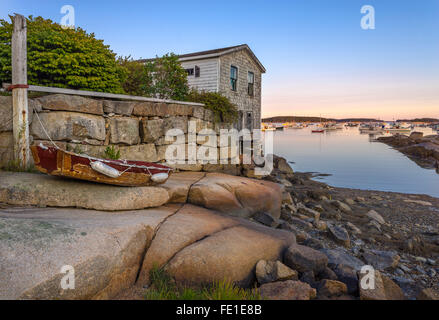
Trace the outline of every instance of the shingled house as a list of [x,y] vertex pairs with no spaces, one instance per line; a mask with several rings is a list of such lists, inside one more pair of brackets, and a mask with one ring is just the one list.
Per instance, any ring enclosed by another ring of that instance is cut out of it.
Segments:
[[237,125],[238,129],[246,128],[251,129],[256,128],[260,128],[261,118],[261,87],[262,75],[266,70],[247,44],[236,46],[179,55],[179,60],[188,74],[188,85],[199,90],[219,92],[228,97],[237,107],[239,111],[239,119]]

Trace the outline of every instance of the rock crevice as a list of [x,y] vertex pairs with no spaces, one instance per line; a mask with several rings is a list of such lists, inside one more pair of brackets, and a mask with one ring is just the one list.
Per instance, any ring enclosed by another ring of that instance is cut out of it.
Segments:
[[171,217],[177,214],[183,207],[183,205],[180,206],[180,207],[176,209],[173,213],[163,219],[157,226],[154,230],[153,233],[151,240],[149,243],[145,243],[145,246],[143,251],[141,255],[140,262],[139,262],[136,274],[135,283],[137,283],[139,278],[143,263],[146,255],[151,244],[154,240],[156,236],[158,231],[159,231],[161,226]]
[[[0,173],[4,178],[0,184],[0,201],[14,205],[20,204],[37,205],[42,207],[56,205],[57,209],[22,209],[0,210],[0,221],[1,227],[22,229],[29,221],[38,221],[39,228],[52,228],[55,235],[37,251],[33,247],[38,241],[28,241],[21,230],[12,236],[12,240],[0,241],[2,277],[0,275],[0,288],[14,288],[14,290],[0,291],[0,297],[7,299],[23,298],[64,299],[109,299],[132,286],[147,284],[149,272],[156,262],[174,277],[177,283],[188,283],[199,285],[227,279],[243,286],[249,286],[254,280],[254,268],[260,259],[272,260],[281,259],[285,250],[295,242],[295,236],[290,232],[273,229],[245,219],[252,214],[262,211],[275,217],[280,214],[281,196],[279,186],[275,183],[213,173],[195,173],[178,173],[172,176],[167,184],[155,188],[158,197],[136,194],[135,206],[124,204],[133,203],[133,196],[127,196],[131,201],[121,202],[119,196],[142,188],[126,188],[114,191],[113,187],[54,178],[37,174],[19,174],[20,178],[15,180],[12,173]],[[74,266],[79,287],[76,292],[59,289],[62,276],[60,272],[61,264]],[[88,193],[85,203],[71,203],[72,196],[64,191],[71,188],[73,183],[76,194],[75,199],[79,199],[82,193]],[[17,257],[29,257],[29,263],[39,266],[33,275],[21,276],[30,267]],[[11,250],[10,241],[18,241],[19,247]],[[97,207],[89,201],[102,203],[108,199],[105,206]],[[59,206],[89,208],[94,210],[64,208]],[[17,212],[21,212],[19,222],[12,222],[16,217]],[[44,193],[51,193],[51,198],[44,200]],[[155,208],[145,209],[142,201]],[[102,187],[101,198],[95,194]],[[41,236],[51,235],[45,231],[41,230]],[[69,244],[66,250],[65,241]],[[58,197],[62,198],[61,205]]]

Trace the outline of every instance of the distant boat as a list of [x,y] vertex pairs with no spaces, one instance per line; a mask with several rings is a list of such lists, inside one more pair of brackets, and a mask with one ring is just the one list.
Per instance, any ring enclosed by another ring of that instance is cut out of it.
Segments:
[[397,133],[408,133],[412,131],[412,129],[410,128],[388,128],[390,129],[385,129],[386,132],[390,133],[394,132]]
[[388,128],[384,128],[384,130],[388,133],[408,133],[412,131],[412,129],[410,125],[406,124],[395,124]]
[[274,131],[276,130],[273,126],[269,125],[264,125],[263,123],[261,130],[261,131],[265,132],[263,131]]
[[[326,131],[323,129],[316,129],[312,130],[312,133],[323,133]],[[323,126],[322,125],[321,118],[321,114],[320,117],[319,127]]]
[[359,129],[360,133],[373,134],[379,134],[384,132],[384,129],[382,127],[372,126],[374,125],[370,125],[366,127],[360,127]]
[[275,123],[271,125],[274,129],[275,130],[284,130],[284,124],[280,123]]
[[336,128],[338,127],[332,124],[327,124],[329,125],[325,125],[325,130],[328,131],[337,130],[340,128]]
[[295,123],[293,124],[284,124],[284,128],[291,129],[302,129],[306,127],[307,126],[301,123]]

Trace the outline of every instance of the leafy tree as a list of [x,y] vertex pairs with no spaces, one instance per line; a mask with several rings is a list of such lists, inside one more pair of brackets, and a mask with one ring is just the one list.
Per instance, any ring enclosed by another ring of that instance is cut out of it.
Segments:
[[231,123],[235,122],[238,118],[238,111],[235,105],[226,97],[220,93],[216,92],[199,91],[192,89],[186,97],[187,101],[203,103],[207,109],[213,110],[217,122],[222,122]]
[[[89,34],[82,28],[66,29],[50,20],[39,17],[35,18],[30,15],[27,19],[28,80],[29,84],[87,90],[117,93],[123,93],[121,81],[126,71],[116,61],[116,56],[103,41],[96,39],[93,33]],[[13,24],[0,18],[0,82],[11,82],[11,40],[13,28]]]
[[124,92],[131,95],[142,96],[146,95],[144,88],[145,76],[145,69],[143,63],[134,60],[130,55],[126,57],[119,57],[117,61],[118,63],[125,71],[121,79]]
[[178,56],[172,53],[147,61],[144,66],[144,82],[142,88],[144,92],[144,95],[165,99],[184,100],[189,92],[189,88],[187,82],[187,72],[182,67],[178,60]]

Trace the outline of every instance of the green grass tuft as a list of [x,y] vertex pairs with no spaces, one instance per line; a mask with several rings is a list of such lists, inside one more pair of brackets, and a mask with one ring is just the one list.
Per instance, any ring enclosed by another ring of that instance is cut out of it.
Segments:
[[116,150],[116,148],[112,145],[107,147],[104,152],[104,158],[113,160],[117,160],[121,158],[120,150]]
[[204,289],[204,295],[207,300],[260,300],[261,297],[257,289],[249,290],[250,289],[245,289],[238,287],[229,281],[220,281],[215,283],[210,287]]
[[145,299],[150,300],[260,300],[261,297],[257,289],[246,289],[240,288],[231,282],[226,280],[216,282],[208,286],[202,288],[178,287],[173,279],[166,271],[161,268],[154,266],[150,272],[151,287],[145,292]]
[[7,162],[7,164],[0,168],[4,171],[16,172],[20,172],[35,173],[40,172],[34,167],[36,166],[32,165],[27,168],[23,168],[18,160],[11,160]]

